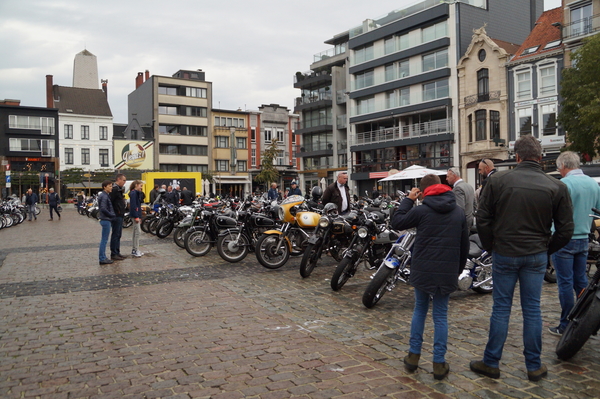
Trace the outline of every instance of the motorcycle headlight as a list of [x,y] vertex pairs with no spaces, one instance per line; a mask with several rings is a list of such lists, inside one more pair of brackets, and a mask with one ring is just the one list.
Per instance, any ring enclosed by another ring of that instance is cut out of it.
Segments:
[[358,229],[357,233],[360,238],[365,238],[368,234],[368,232],[366,228],[362,227]]
[[280,207],[279,206],[277,210],[278,216],[278,218],[281,220],[283,220],[285,215],[284,212],[284,210]]
[[319,221],[319,225],[321,228],[325,228],[329,226],[330,222],[328,218],[326,217],[321,217]]

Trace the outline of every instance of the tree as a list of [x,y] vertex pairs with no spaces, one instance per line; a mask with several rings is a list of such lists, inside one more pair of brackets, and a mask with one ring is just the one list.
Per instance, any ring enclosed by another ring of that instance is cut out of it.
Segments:
[[600,64],[600,35],[595,35],[584,40],[584,45],[572,54],[573,68],[563,69],[560,93],[563,99],[558,121],[566,131],[566,137],[569,144],[567,149],[589,155],[591,158],[600,152],[600,142],[598,138],[600,131],[600,76],[597,71]]
[[255,177],[255,181],[264,184],[267,189],[270,182],[276,182],[279,176],[279,172],[274,165],[274,161],[279,153],[277,143],[274,139],[271,144],[264,152],[262,156],[261,165],[261,172]]
[[80,168],[70,168],[61,172],[61,178],[62,184],[69,185],[69,184],[73,185],[82,183],[84,179],[83,175],[87,172]]

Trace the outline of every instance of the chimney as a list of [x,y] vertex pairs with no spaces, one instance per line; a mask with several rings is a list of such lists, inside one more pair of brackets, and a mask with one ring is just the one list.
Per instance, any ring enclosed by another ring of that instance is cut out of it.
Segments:
[[53,85],[53,75],[46,75],[46,94],[47,108],[55,108],[54,104]]
[[4,105],[19,106],[20,106],[20,101],[22,100],[6,99],[4,100],[0,100],[0,104]]
[[105,94],[106,98],[108,98],[108,94],[107,89],[108,91],[107,87],[108,79],[101,79],[102,89]]
[[146,81],[148,80],[150,76],[149,74],[149,70],[146,70],[145,73],[145,81]]
[[136,79],[136,89],[140,87],[143,83],[143,74],[142,72],[138,72]]

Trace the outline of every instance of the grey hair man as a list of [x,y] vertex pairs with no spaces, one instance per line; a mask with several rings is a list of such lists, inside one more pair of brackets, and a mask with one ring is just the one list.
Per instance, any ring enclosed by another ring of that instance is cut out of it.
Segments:
[[594,179],[583,174],[580,168],[580,157],[576,152],[566,151],[559,155],[556,161],[557,169],[563,178],[561,181],[567,185],[573,207],[574,233],[569,243],[552,255],[558,286],[559,299],[561,306],[560,324],[556,327],[549,327],[549,332],[554,335],[562,335],[569,322],[567,318],[575,303],[575,296],[588,285],[586,271],[589,241],[588,236],[592,220],[589,215],[592,207],[600,208],[600,188]]
[[327,187],[323,195],[322,200],[323,206],[331,202],[336,204],[340,213],[346,213],[350,211],[350,198],[349,189],[347,185],[348,177],[348,173],[345,171],[338,172],[336,181]]
[[449,184],[453,187],[453,191],[455,195],[457,205],[464,211],[467,222],[467,226],[469,229],[473,225],[475,208],[475,189],[461,178],[460,170],[456,167],[451,167],[447,172],[446,178]]
[[[500,378],[499,365],[508,331],[515,286],[519,281],[520,300],[523,317],[523,338],[525,361],[528,379],[532,381],[538,381],[547,375],[547,368],[541,361],[542,337],[541,292],[549,254],[554,253],[568,243],[573,233],[573,213],[567,185],[544,173],[539,163],[543,154],[539,141],[531,135],[520,136],[515,145],[517,168],[495,173],[489,177],[481,196],[477,213],[477,228],[483,247],[492,252],[494,289],[492,314],[490,320],[489,337],[482,360],[470,362],[471,371],[493,378]],[[550,229],[554,223],[554,232]]]

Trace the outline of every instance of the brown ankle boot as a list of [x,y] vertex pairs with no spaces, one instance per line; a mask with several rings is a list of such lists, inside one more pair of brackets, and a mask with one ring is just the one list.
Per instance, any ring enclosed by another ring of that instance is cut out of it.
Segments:
[[434,361],[433,366],[433,374],[435,379],[437,380],[441,380],[445,377],[446,377],[449,372],[449,365],[447,362],[441,363],[435,363]]
[[409,351],[408,355],[404,357],[404,364],[407,370],[411,371],[415,371],[418,367],[418,363],[420,358],[420,354],[416,354]]

